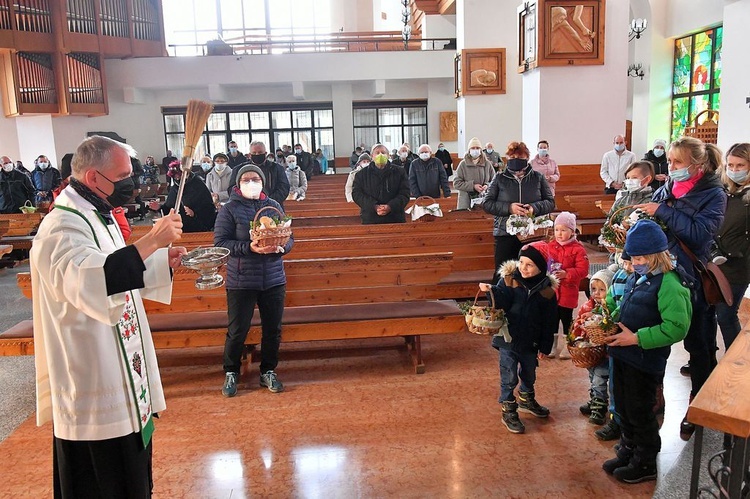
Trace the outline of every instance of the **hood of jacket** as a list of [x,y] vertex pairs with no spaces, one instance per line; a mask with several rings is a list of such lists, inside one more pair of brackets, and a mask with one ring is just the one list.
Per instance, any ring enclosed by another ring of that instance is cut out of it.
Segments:
[[[516,260],[510,260],[501,264],[497,272],[509,287],[517,287],[521,285],[515,278],[516,271],[518,270],[520,261]],[[538,291],[547,285],[554,291],[559,287],[560,282],[552,273],[547,273],[545,278],[539,284],[530,290],[531,293]]]

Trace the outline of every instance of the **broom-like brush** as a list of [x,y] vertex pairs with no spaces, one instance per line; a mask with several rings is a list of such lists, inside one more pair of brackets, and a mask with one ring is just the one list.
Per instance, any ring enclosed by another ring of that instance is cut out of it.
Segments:
[[185,184],[188,174],[192,169],[192,164],[193,158],[197,144],[204,130],[209,117],[213,110],[213,105],[207,102],[198,100],[191,99],[188,103],[185,127],[185,144],[182,152],[181,163],[182,174],[175,204],[175,213],[179,213],[181,203]]

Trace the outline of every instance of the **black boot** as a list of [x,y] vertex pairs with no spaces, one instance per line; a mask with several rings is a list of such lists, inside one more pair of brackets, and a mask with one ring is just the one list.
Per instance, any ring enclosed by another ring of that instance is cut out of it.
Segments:
[[619,426],[614,420],[610,413],[609,420],[606,425],[599,429],[594,432],[597,439],[604,441],[609,441],[617,439],[620,437],[621,433]]
[[503,411],[502,419],[503,423],[510,432],[516,434],[520,434],[525,432],[525,427],[518,417],[518,404],[514,401],[504,401],[502,404],[502,413]]
[[589,423],[602,426],[605,422],[605,417],[607,413],[607,407],[608,405],[606,401],[598,397],[594,397],[590,402],[590,406],[591,412],[589,418]]
[[657,476],[657,470],[655,457],[647,459],[641,458],[636,451],[627,466],[618,468],[614,470],[613,474],[618,481],[631,484],[640,483],[646,481],[656,480]]
[[582,415],[586,416],[590,416],[591,412],[591,403],[594,397],[593,398],[593,393],[589,390],[590,400],[585,403],[579,406],[579,410]]
[[535,393],[533,392],[519,392],[518,409],[521,412],[529,413],[539,418],[544,418],[548,417],[550,413],[549,409],[539,404],[535,399]]
[[606,473],[612,475],[616,469],[628,466],[633,455],[633,448],[625,443],[621,439],[618,447],[616,445],[616,457],[606,461],[603,463],[602,468]]
[[[681,422],[680,427],[680,436],[682,439],[687,440],[691,437],[695,430],[695,425],[687,420],[687,412],[685,416]],[[691,403],[693,399],[692,394],[689,399],[689,403]]]

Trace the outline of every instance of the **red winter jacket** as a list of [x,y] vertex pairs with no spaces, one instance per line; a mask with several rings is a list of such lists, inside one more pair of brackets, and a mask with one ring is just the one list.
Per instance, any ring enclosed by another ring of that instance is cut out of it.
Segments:
[[[575,240],[563,246],[555,240],[553,240],[547,243],[548,254],[547,258],[548,262],[548,271],[552,273],[556,270],[565,270],[567,274],[565,278],[560,280],[560,286],[556,289],[558,306],[575,309],[578,305],[580,281],[587,276],[589,272],[589,260],[585,249],[579,241]],[[561,264],[560,268],[555,268],[555,264]]]

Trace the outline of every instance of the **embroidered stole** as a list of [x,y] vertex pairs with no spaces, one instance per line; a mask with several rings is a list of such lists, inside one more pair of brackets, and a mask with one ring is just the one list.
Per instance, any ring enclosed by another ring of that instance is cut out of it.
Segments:
[[[128,372],[129,384],[135,412],[138,416],[139,431],[143,442],[144,448],[148,446],[154,430],[150,389],[147,364],[142,340],[138,314],[131,291],[126,291],[125,296],[125,304],[121,318],[113,328],[123,361]],[[76,210],[65,206],[56,206],[56,208],[76,214],[82,218],[90,227],[96,244],[101,249],[96,233],[90,222],[83,214]],[[95,212],[114,242],[115,238],[106,222],[99,213]]]

